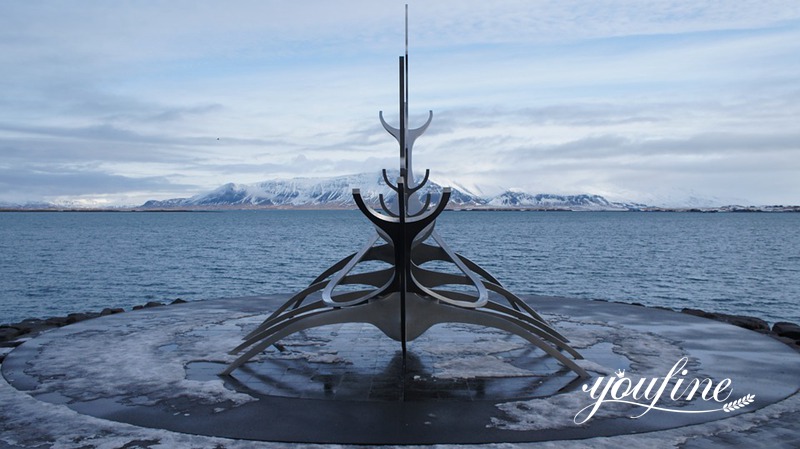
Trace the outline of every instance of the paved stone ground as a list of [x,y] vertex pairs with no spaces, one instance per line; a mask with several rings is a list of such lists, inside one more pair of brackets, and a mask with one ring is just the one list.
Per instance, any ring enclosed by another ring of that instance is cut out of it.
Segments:
[[[693,355],[699,362],[692,369],[713,378],[732,377],[737,393],[755,392],[758,406],[734,415],[718,413],[714,419],[646,432],[648,423],[607,412],[593,429],[602,434],[617,422],[638,434],[594,436],[571,423],[572,414],[587,401],[583,392],[552,395],[571,375],[511,338],[489,331],[450,324],[425,335],[411,345],[414,359],[408,372],[398,371],[396,343],[361,325],[346,325],[288,339],[286,352],[268,351],[244,373],[237,372],[238,385],[226,384],[214,376],[215,369],[227,360],[212,355],[225,353],[246,329],[263,318],[263,305],[241,300],[235,313],[221,317],[220,310],[231,310],[229,301],[211,301],[202,306],[171,307],[99,319],[48,333],[23,345],[1,368],[13,384],[0,380],[0,448],[137,448],[349,447],[335,444],[293,444],[248,441],[190,434],[133,425],[118,416],[99,418],[127,393],[127,405],[146,409],[170,403],[174,410],[169,419],[192,421],[208,416],[241,408],[264,396],[325,402],[396,403],[409,391],[415,401],[438,403],[470,414],[469,403],[492,403],[495,417],[484,425],[485,433],[501,429],[504,435],[529,435],[561,429],[560,438],[583,438],[574,440],[487,444],[482,447],[511,448],[655,447],[678,448],[745,447],[800,447],[800,432],[795,428],[800,416],[800,396],[789,379],[798,379],[800,356],[765,337],[732,326],[674,313],[612,304],[593,304],[590,312],[584,302],[530,298],[594,365],[587,364],[587,369],[623,369],[643,375],[660,372],[682,353]],[[14,364],[24,359],[31,374],[19,377]],[[447,427],[432,415],[429,425],[445,432]],[[169,330],[161,333],[135,331],[137,326]],[[655,421],[672,420],[676,414],[653,415]],[[310,419],[305,426],[325,426],[324,420]],[[164,400],[178,392],[189,401]],[[118,359],[108,356],[114,352],[126,356]],[[117,373],[100,361],[119,367]],[[155,360],[161,360],[158,367],[147,367]],[[627,322],[640,322],[638,330]]]

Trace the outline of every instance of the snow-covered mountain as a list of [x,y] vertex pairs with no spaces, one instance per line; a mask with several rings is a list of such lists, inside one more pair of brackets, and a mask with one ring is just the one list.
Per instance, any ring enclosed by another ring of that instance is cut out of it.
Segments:
[[634,208],[638,209],[646,206],[639,204],[610,202],[602,196],[585,194],[577,195],[571,195],[539,194],[533,195],[523,192],[515,190],[509,190],[488,200],[486,204],[488,206],[501,208],[506,207],[544,208],[549,209],[588,210],[618,210],[622,209],[627,210]]
[[674,188],[666,191],[660,192],[639,193],[637,196],[639,200],[645,202],[649,205],[656,207],[669,208],[695,208],[704,209],[719,208],[728,205],[751,205],[755,204],[751,200],[728,195],[723,196],[703,194],[692,189],[680,188]]
[[[285,180],[271,180],[253,184],[226,184],[210,192],[191,197],[160,201],[150,200],[141,207],[150,209],[169,208],[226,207],[232,208],[263,207],[290,208],[356,208],[352,193],[352,188],[359,188],[366,203],[378,204],[381,193],[389,203],[394,197],[394,192],[386,184],[381,174],[357,174],[327,178],[297,178]],[[641,204],[612,202],[598,195],[564,195],[542,194],[534,195],[516,190],[507,190],[500,194],[487,197],[476,194],[456,183],[451,189],[450,208],[495,209],[624,210],[639,209],[647,206]],[[431,194],[433,204],[440,196],[443,187],[431,179],[420,192]],[[397,177],[395,172],[389,179]]]

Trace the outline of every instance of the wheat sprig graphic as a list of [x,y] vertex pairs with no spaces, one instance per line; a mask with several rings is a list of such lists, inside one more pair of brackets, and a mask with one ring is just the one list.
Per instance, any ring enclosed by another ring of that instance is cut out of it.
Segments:
[[723,407],[724,412],[731,412],[739,409],[748,405],[754,401],[755,395],[749,394],[732,402],[726,403]]

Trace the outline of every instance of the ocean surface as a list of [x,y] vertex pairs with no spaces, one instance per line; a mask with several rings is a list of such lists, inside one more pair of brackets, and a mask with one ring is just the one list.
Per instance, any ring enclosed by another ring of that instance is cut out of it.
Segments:
[[[192,300],[296,292],[333,263],[359,249],[373,229],[359,211],[303,211],[263,210],[212,212],[74,212],[0,213],[0,324],[114,307],[126,308],[150,301]],[[550,295],[632,302],[678,309],[689,307],[711,311],[758,316],[770,322],[785,321],[800,322],[800,214],[768,213],[470,212],[444,212],[436,226],[451,248],[482,265],[514,293]]]

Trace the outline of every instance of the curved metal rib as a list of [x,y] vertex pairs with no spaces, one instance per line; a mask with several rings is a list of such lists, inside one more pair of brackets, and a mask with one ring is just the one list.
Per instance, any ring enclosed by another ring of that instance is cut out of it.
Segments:
[[475,286],[478,290],[478,296],[474,296],[463,294],[458,292],[442,291],[433,289],[426,286],[416,278],[414,272],[411,272],[411,279],[415,286],[427,295],[445,303],[460,307],[474,309],[484,306],[488,300],[488,296],[485,287],[479,282],[480,287]]
[[504,306],[497,303],[489,302],[486,307],[486,309],[506,315],[518,321],[530,331],[551,342],[560,348],[565,350],[577,358],[581,358],[580,354],[568,345],[566,340],[557,332],[549,326],[538,321],[526,314]]
[[[382,169],[382,174],[384,181],[388,187],[389,187],[394,191],[399,193],[399,189],[398,185],[394,184],[389,180],[388,175],[386,169]],[[356,190],[355,188],[354,191]]]
[[336,263],[327,269],[313,280],[311,284],[315,284],[322,281],[341,269],[348,263],[350,259],[356,255],[354,253],[340,260]]
[[[386,223],[399,223],[399,219],[395,217],[391,217],[380,214],[370,207],[366,205],[360,193],[360,189],[353,189],[353,195],[355,203],[358,207],[376,227],[381,229],[385,232],[384,227]],[[391,243],[391,237],[387,240]]]
[[[417,320],[413,322],[412,339],[419,335],[435,324],[449,322],[458,322],[496,328],[519,336],[542,350],[582,377],[588,377],[588,373],[581,367],[558,351],[557,348],[566,350],[577,359],[583,358],[565,343],[557,340],[547,333],[540,329],[505,313],[489,310],[468,309],[432,302],[411,294],[409,306]],[[248,351],[230,364],[222,374],[227,375],[247,361],[281,339],[305,329],[346,322],[362,322],[372,324],[388,334],[387,329],[394,322],[384,313],[395,309],[381,301],[366,303],[358,306],[341,308],[327,308],[319,301],[304,307],[302,312],[295,310],[259,335],[242,344],[232,354],[249,347]],[[395,294],[388,299],[397,299]]]
[[502,285],[498,280],[484,269],[474,262],[460,254],[461,253],[456,253],[462,261],[468,268],[482,277],[487,280],[493,283],[498,285]]
[[300,316],[323,309],[329,309],[321,300],[306,305],[297,309],[293,309],[279,316],[274,319],[263,322],[259,327],[248,334],[245,338],[244,342],[229,352],[229,354],[235,354],[240,352],[244,349],[267,337],[272,333],[274,328],[296,317]]
[[[387,269],[353,274],[346,276],[341,283],[343,285],[370,285],[376,288],[379,288],[389,281],[390,281],[393,276],[395,271],[393,267]],[[337,295],[334,295],[333,298],[338,304]]]
[[435,228],[435,221],[433,221],[421,231],[417,235],[412,242],[412,259],[417,247],[423,246],[425,241],[430,237]]
[[431,199],[431,195],[430,194],[426,194],[426,198],[424,204],[423,204],[418,212],[414,214],[409,214],[407,217],[412,218],[420,216],[429,208]]
[[392,245],[388,244],[384,244],[371,247],[365,255],[363,259],[365,261],[379,261],[384,262],[388,264],[392,264],[394,259]]
[[383,194],[379,194],[379,200],[381,207],[386,214],[392,217],[399,217],[399,215],[391,211],[391,209],[386,205]]
[[367,294],[348,300],[337,300],[331,296],[333,291],[357,264],[362,261],[363,257],[379,238],[376,233],[359,252],[349,261],[347,265],[336,274],[327,285],[322,293],[322,301],[327,305],[333,307],[342,307],[354,305],[368,300],[382,293],[393,282],[394,275],[382,286]]
[[408,139],[407,144],[408,148],[411,148],[416,139],[422,134],[423,134],[430,124],[432,120],[433,115],[433,111],[429,109],[429,115],[426,121],[423,125],[418,128],[414,129],[410,129],[407,131],[408,135]]
[[[469,314],[461,313],[457,314],[441,314],[442,322],[459,322],[501,329],[516,335],[524,339],[538,347],[583,378],[591,377],[587,372],[573,361],[554,348],[543,341],[531,332],[524,323],[512,321],[481,310],[472,310],[473,313]],[[581,359],[583,358],[576,352],[576,358]],[[566,344],[563,349],[570,348]],[[464,311],[464,309],[458,309],[457,310]]]
[[424,177],[422,181],[417,184],[418,185],[414,187],[408,186],[407,188],[409,193],[412,194],[416,192],[420,189],[429,181],[430,170],[426,168]]
[[[468,307],[483,307],[488,301],[488,293],[482,281],[478,278],[476,274],[463,264],[457,254],[451,250],[440,236],[435,231],[431,234],[434,239],[457,267],[463,273],[469,278],[472,284],[478,290],[478,297],[474,304],[467,306]],[[459,305],[460,301],[456,302],[445,298],[444,301],[455,305]]]
[[410,223],[414,223],[427,222],[431,221],[436,217],[442,213],[447,206],[449,199],[451,195],[451,191],[449,187],[445,187],[439,202],[436,206],[436,208],[428,211],[424,214],[420,216],[418,215],[412,218],[411,217],[405,222]]
[[[483,281],[484,286],[489,290],[495,291],[506,298],[511,308],[508,313],[513,315],[521,319],[529,321],[534,325],[549,329],[558,338],[566,342],[568,340],[557,332],[528,305],[502,287],[487,281]],[[467,276],[430,270],[414,265],[412,268],[414,276],[417,282],[432,290],[443,285],[470,285],[471,281]],[[495,303],[490,300],[485,307],[491,308]],[[518,302],[524,303],[524,313],[519,306]],[[443,290],[434,290],[441,294]]]
[[550,326],[545,319],[540,316],[537,312],[526,303],[515,295],[503,287],[503,286],[486,281],[484,283],[488,289],[493,291],[499,294],[505,298],[513,308],[518,310],[521,309],[528,313],[532,317],[548,326]]
[[[429,114],[425,123],[421,126],[415,129],[407,129],[407,139],[406,146],[409,148],[413,147],[415,140],[425,132],[432,121],[433,111],[429,110]],[[399,143],[400,139],[401,130],[390,125],[384,119],[382,111],[379,111],[379,118],[381,123],[385,130],[395,138]]]
[[382,125],[386,131],[399,141],[400,139],[400,129],[392,127],[392,126],[387,123],[384,119],[382,111],[379,111],[379,118]]
[[269,323],[277,318],[288,309],[291,307],[291,310],[297,310],[301,307],[302,301],[306,299],[310,294],[323,289],[329,281],[325,281],[317,283],[311,285],[294,296],[277,309],[262,322],[263,323],[244,337],[246,339],[250,338],[255,334],[261,332],[264,328],[268,327]]
[[336,309],[327,309],[314,315],[308,315],[300,317],[295,317],[285,323],[282,328],[265,337],[264,340],[254,346],[228,366],[221,374],[228,375],[244,363],[260,353],[268,347],[283,338],[290,335],[303,330],[330,324],[334,324],[350,322],[355,322],[352,318],[356,318],[355,308],[338,308]]

